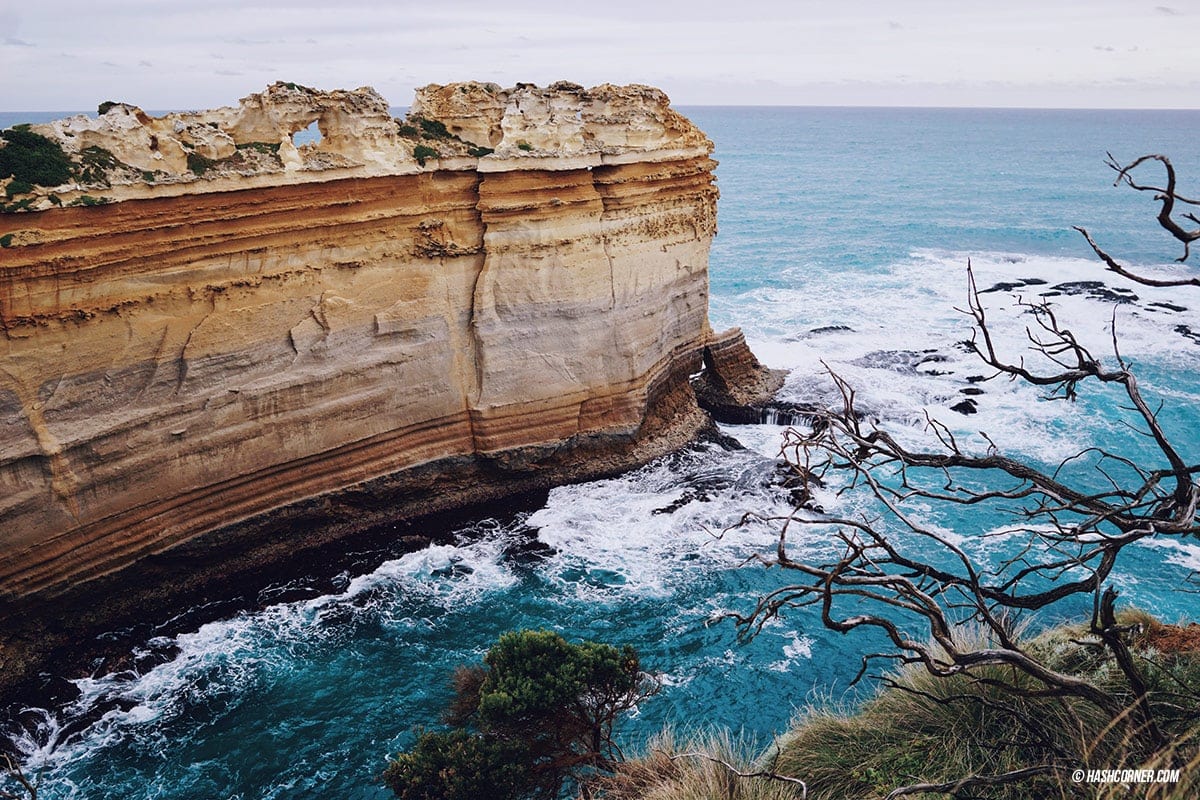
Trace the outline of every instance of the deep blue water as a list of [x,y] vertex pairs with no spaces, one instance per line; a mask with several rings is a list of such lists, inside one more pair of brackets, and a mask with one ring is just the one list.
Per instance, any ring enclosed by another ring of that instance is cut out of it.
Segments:
[[[557,489],[539,511],[471,525],[459,547],[441,546],[383,563],[366,575],[342,575],[337,592],[182,631],[166,629],[142,648],[179,653],[143,674],[97,672],[71,707],[27,712],[21,741],[32,769],[45,768],[43,798],[384,798],[389,793],[371,779],[419,725],[436,724],[454,665],[478,659],[500,632],[521,627],[550,627],[570,637],[634,644],[665,686],[625,728],[634,743],[670,723],[733,727],[769,739],[809,702],[840,700],[870,640],[828,633],[810,612],[796,612],[743,645],[723,612],[747,610],[784,576],[741,562],[774,545],[775,523],[758,523],[716,537],[748,511],[787,513],[786,496],[771,483],[781,428],[759,425],[726,428],[750,448],[738,453],[702,446],[614,479]],[[952,344],[964,338],[965,265],[970,257],[982,286],[1034,277],[1053,284],[1108,279],[1072,225],[1084,225],[1111,252],[1150,270],[1172,270],[1181,248],[1154,225],[1151,198],[1113,186],[1104,151],[1126,160],[1150,151],[1170,154],[1190,195],[1200,183],[1199,112],[697,108],[684,110],[715,140],[720,190],[720,231],[711,257],[713,327],[741,325],[763,361],[792,371],[781,396],[799,401],[832,398],[824,362],[856,384],[862,402],[899,435],[917,435],[926,411],[969,440],[982,429],[1007,453],[1048,464],[1091,444],[1108,443],[1143,459],[1154,454],[1122,425],[1109,393],[1086,392],[1077,404],[1050,402],[1023,385],[987,383],[976,415],[965,417],[948,410],[980,367]],[[1116,319],[1124,354],[1137,363],[1146,392],[1165,401],[1163,417],[1193,460],[1200,403],[1200,345],[1176,329],[1200,330],[1200,292],[1133,288],[1138,300],[1121,306]],[[1197,596],[1176,591],[1189,570],[1200,567],[1200,546],[1174,545],[1131,549],[1120,584],[1125,598],[1172,620],[1200,616]],[[1105,352],[1113,306],[1085,294],[1054,298],[1060,313],[1079,337]],[[978,537],[1002,520],[962,509],[924,509],[922,519],[953,531],[980,560],[997,554]],[[1003,291],[985,295],[999,336],[1016,348],[1027,320]],[[507,545],[532,531],[554,551],[544,559],[515,558]],[[828,537],[815,530],[798,534],[797,545],[810,555],[829,551]],[[1033,622],[1046,625],[1082,609],[1076,603]],[[941,357],[933,369],[919,363],[928,349]],[[654,513],[686,497],[695,497],[673,513]]]

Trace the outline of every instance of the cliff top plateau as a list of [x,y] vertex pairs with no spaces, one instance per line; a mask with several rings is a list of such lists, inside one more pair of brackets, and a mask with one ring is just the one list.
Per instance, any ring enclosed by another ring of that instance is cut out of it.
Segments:
[[[663,91],[643,85],[584,87],[564,81],[542,88],[526,83],[505,90],[494,83],[464,82],[418,88],[406,119],[392,118],[387,101],[372,88],[325,91],[279,81],[262,92],[244,97],[236,107],[152,116],[134,105],[110,102],[101,103],[98,116],[79,115],[45,124],[19,126],[2,134],[0,150],[12,148],[0,160],[0,185],[7,195],[4,211],[37,211],[64,204],[93,205],[129,199],[223,190],[232,187],[280,185],[349,177],[413,174],[428,170],[565,170],[636,161],[662,161],[710,153],[712,146],[702,132],[672,109]],[[317,141],[295,144],[296,135],[314,124],[321,135]],[[44,137],[62,151],[26,137],[22,131]]]

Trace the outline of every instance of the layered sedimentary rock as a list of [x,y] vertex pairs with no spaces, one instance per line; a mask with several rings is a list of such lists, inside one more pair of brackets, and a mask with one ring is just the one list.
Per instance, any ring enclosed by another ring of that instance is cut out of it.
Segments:
[[[421,89],[407,121],[393,120],[373,90],[326,93],[280,83],[230,109],[154,118],[129,105],[113,104],[98,118],[78,117],[33,129],[61,144],[80,166],[73,183],[33,189],[19,211],[0,216],[0,549],[0,595],[15,610],[164,553],[209,553],[185,571],[219,570],[212,555],[232,542],[252,553],[256,535],[278,556],[370,524],[629,466],[678,445],[705,424],[687,382],[713,338],[707,322],[707,255],[716,220],[710,142],[648,87],[500,87],[470,83]],[[316,122],[320,141],[296,146],[293,135]],[[316,535],[295,519],[329,521]]]

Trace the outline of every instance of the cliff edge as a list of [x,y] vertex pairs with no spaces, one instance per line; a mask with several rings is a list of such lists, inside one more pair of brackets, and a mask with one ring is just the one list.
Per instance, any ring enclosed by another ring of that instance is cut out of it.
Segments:
[[[0,619],[95,595],[113,612],[298,554],[374,525],[628,468],[682,445],[708,424],[687,379],[704,368],[706,346],[719,344],[708,365],[753,361],[738,336],[714,337],[707,320],[707,259],[717,217],[711,142],[651,87],[458,84],[421,88],[406,119],[392,119],[385,101],[371,89],[325,92],[281,82],[229,109],[152,117],[125,103],[5,136],[4,150],[53,143],[66,159],[57,186],[36,185],[16,173],[1,182],[10,201],[0,218],[0,505]],[[296,144],[296,134],[315,123],[320,140]]]

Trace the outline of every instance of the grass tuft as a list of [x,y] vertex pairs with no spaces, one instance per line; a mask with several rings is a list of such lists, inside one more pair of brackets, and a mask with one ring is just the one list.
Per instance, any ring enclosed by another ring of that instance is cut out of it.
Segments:
[[681,736],[669,727],[651,740],[644,756],[620,763],[613,774],[598,778],[593,788],[607,800],[792,800],[800,796],[798,785],[762,777],[746,778],[737,776],[726,764],[743,774],[758,771],[754,757],[757,747],[752,740],[726,732],[694,733]]

